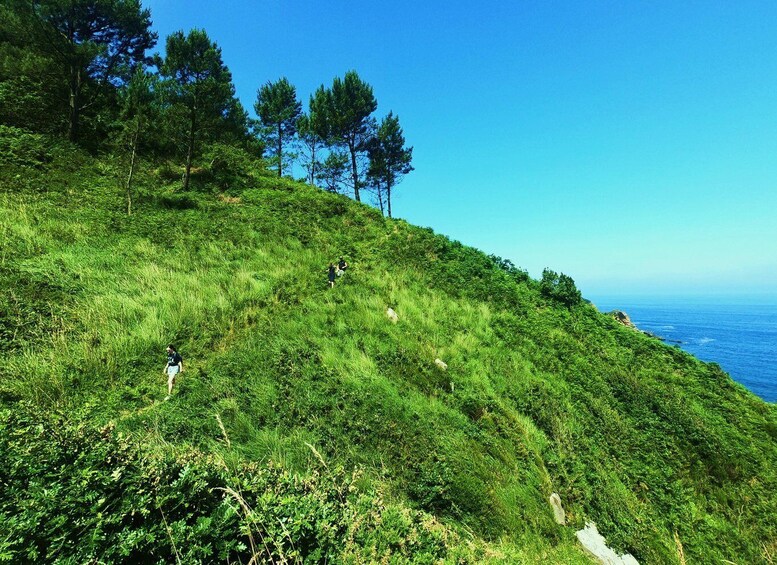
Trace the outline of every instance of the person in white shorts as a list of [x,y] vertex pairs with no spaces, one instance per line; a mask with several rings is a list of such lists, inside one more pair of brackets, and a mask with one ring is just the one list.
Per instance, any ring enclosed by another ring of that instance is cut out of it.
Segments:
[[177,351],[173,344],[169,344],[166,349],[167,355],[167,361],[163,373],[167,375],[168,379],[168,396],[166,399],[170,397],[177,374],[183,370],[182,357]]

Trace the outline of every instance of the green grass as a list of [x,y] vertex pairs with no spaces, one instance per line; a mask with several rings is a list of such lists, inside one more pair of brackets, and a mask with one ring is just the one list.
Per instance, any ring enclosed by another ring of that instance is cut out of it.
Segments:
[[[574,541],[573,530],[592,520],[619,551],[629,551],[644,563],[679,563],[676,534],[689,562],[768,563],[777,552],[777,418],[775,410],[735,383],[717,367],[619,325],[584,303],[572,309],[543,297],[538,282],[512,277],[484,254],[402,221],[385,220],[375,210],[295,182],[258,176],[256,187],[239,192],[239,202],[221,200],[210,188],[182,194],[148,167],[141,174],[135,214],[127,217],[118,183],[105,162],[30,138],[0,166],[0,397],[8,410],[30,413],[28,432],[4,444],[3,457],[18,462],[45,448],[33,431],[53,419],[65,429],[99,430],[110,424],[111,449],[121,449],[135,470],[122,489],[102,488],[129,506],[140,505],[139,483],[195,454],[206,490],[181,489],[174,480],[159,480],[164,492],[193,506],[180,531],[169,534],[156,513],[146,518],[155,540],[125,547],[152,547],[159,560],[174,558],[173,540],[183,541],[198,520],[222,520],[216,488],[234,488],[253,473],[272,471],[248,491],[258,504],[264,493],[283,492],[293,504],[318,509],[306,518],[315,534],[302,552],[293,536],[240,514],[219,522],[219,539],[191,533],[192,562],[217,560],[214,555],[248,556],[249,530],[275,542],[263,558],[323,560],[316,548],[324,547],[337,562],[589,562]],[[75,541],[102,528],[131,538],[143,529],[104,513],[103,520],[60,534],[72,541],[56,558],[85,559],[109,542],[92,537],[80,554]],[[78,444],[79,454],[54,485],[84,474],[101,481],[119,468],[113,463],[99,463],[100,449]],[[22,550],[59,538],[29,524],[7,529],[21,544],[0,547],[0,559],[22,559]],[[33,516],[32,504],[45,495],[13,488],[0,495],[0,512],[23,521]],[[173,341],[185,357],[185,368],[171,400],[165,402],[164,345]],[[331,291],[326,284],[326,265],[344,254],[352,267]],[[571,528],[554,525],[547,497],[559,491]],[[10,486],[24,481],[6,464],[2,478]],[[334,485],[345,480],[353,501],[341,499]],[[46,521],[65,511],[46,504]],[[390,305],[400,316],[392,325],[385,312]],[[448,363],[447,372],[434,366],[435,357]],[[78,507],[77,489],[65,497]],[[47,161],[35,164],[42,145]]]

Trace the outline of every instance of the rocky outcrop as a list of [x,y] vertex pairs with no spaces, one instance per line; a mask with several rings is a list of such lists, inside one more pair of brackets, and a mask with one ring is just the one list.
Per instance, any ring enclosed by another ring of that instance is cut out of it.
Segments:
[[566,525],[566,515],[561,502],[560,496],[556,493],[552,493],[549,498],[549,502],[553,510],[554,515],[554,519],[558,525]]
[[669,343],[682,344],[683,342],[679,340],[668,339],[662,336],[657,335],[651,332],[639,329],[631,320],[627,313],[619,310],[614,310],[608,313],[608,314],[621,324],[652,338]]
[[598,531],[595,523],[589,521],[585,528],[576,532],[576,536],[585,549],[599,561],[602,565],[639,565],[638,561],[630,554],[619,555],[606,544],[606,540]]
[[[606,540],[598,531],[595,523],[589,521],[584,528],[576,532],[576,536],[585,549],[603,565],[639,565],[638,561],[630,554],[625,554],[619,555],[606,544]],[[566,525],[566,514],[561,502],[560,496],[554,492],[549,496],[549,502],[554,514],[554,519],[557,524],[562,526]]]
[[627,313],[619,310],[614,310],[608,314],[613,317],[618,322],[625,326],[633,329],[637,329],[634,323],[632,322]]

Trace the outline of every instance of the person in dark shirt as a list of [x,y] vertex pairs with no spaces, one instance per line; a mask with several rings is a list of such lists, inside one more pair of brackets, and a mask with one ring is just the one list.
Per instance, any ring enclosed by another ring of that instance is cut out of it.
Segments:
[[337,274],[338,276],[342,276],[349,265],[348,264],[344,259],[343,257],[340,257],[338,264],[338,270]]
[[173,344],[169,344],[166,349],[167,355],[167,361],[163,373],[168,376],[168,395],[166,400],[170,397],[177,374],[183,370],[182,357],[177,351]]
[[334,287],[336,275],[336,272],[335,267],[333,263],[330,263],[328,270],[328,280],[329,286],[330,288]]

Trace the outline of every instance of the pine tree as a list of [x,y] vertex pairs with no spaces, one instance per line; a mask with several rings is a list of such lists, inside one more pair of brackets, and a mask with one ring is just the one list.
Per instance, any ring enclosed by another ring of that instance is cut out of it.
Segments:
[[288,141],[297,131],[297,122],[301,113],[301,103],[297,100],[295,87],[289,83],[285,76],[275,82],[269,82],[260,88],[257,94],[257,99],[254,107],[263,127],[265,140],[275,147],[276,158],[278,163],[278,177],[282,176],[283,150],[284,141]]
[[198,156],[203,142],[230,138],[237,141],[246,137],[247,114],[235,97],[235,92],[230,71],[223,62],[220,48],[211,41],[204,30],[193,29],[186,36],[181,30],[167,37],[165,59],[157,61],[161,75],[166,79],[164,84],[168,107],[167,116],[185,151],[184,190],[189,188],[193,159]]
[[65,75],[50,55],[42,50],[35,40],[29,2],[14,0],[4,4],[0,3],[0,66],[0,123],[39,132],[64,132],[67,127],[67,93]]
[[358,165],[359,155],[364,153],[374,128],[374,121],[370,116],[378,108],[372,87],[360,79],[356,71],[349,71],[342,80],[338,77],[334,79],[331,89],[320,88],[316,95],[316,102],[323,109],[322,116],[329,141],[335,145],[347,150],[350,158],[351,176],[355,200],[360,201],[360,185],[361,181]]
[[383,211],[383,195],[385,194],[388,213],[388,217],[392,217],[391,200],[392,189],[402,180],[403,176],[414,169],[411,164],[413,148],[404,147],[405,139],[397,116],[390,112],[382,121],[375,135],[370,141],[367,146],[370,162],[368,172],[368,178],[376,191],[382,213]]
[[327,157],[321,164],[316,175],[316,179],[323,184],[324,188],[330,192],[340,192],[348,166],[348,155],[340,151],[336,150],[329,153]]
[[313,96],[311,96],[310,109],[309,113],[302,113],[297,122],[297,131],[299,139],[306,153],[303,157],[303,165],[307,172],[307,181],[311,184],[315,184],[317,173],[320,165],[319,161],[320,151],[325,146],[326,140],[326,133],[322,131],[321,119],[319,113],[314,109]]
[[156,77],[139,67],[125,87],[120,93],[120,100],[121,108],[119,118],[120,131],[117,137],[120,150],[128,153],[128,170],[125,185],[128,215],[132,214],[133,195],[133,181],[138,155],[149,130],[149,124],[158,116],[159,112],[154,87]]
[[57,63],[61,70],[60,76],[66,84],[68,115],[68,136],[71,141],[78,141],[82,112],[96,103],[100,95],[112,86],[117,86],[129,79],[134,68],[147,60],[146,51],[155,45],[157,37],[151,30],[150,10],[141,8],[140,0],[35,0],[28,2],[12,1],[29,25],[30,39],[41,51]]

